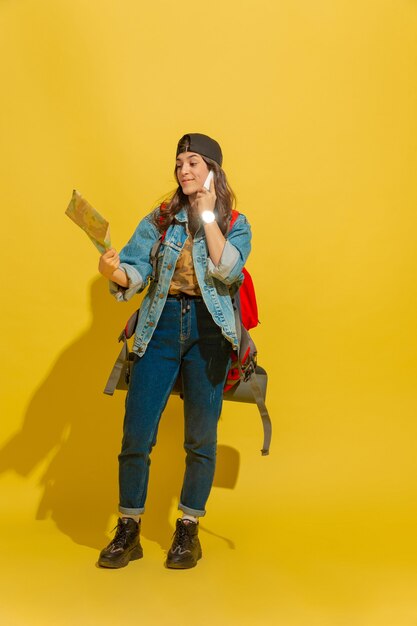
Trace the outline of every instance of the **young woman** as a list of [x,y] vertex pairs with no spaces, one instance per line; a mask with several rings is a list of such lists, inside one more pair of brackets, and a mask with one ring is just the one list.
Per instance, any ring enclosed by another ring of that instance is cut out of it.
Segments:
[[[119,254],[112,248],[100,257],[99,271],[110,280],[110,290],[119,301],[127,300],[150,285],[142,304],[136,329],[133,350],[137,356],[133,365],[126,402],[122,448],[119,458],[120,515],[114,539],[101,551],[98,563],[103,567],[118,568],[143,555],[140,539],[140,516],[144,512],[149,472],[149,455],[155,443],[159,420],[178,376],[182,377],[184,404],[186,465],[179,505],[183,517],[177,521],[173,542],[167,556],[166,567],[183,569],[195,566],[202,553],[198,535],[198,518],[204,515],[214,476],[216,453],[217,425],[221,410],[224,385],[232,350],[238,347],[231,296],[242,280],[242,269],[250,252],[251,230],[246,218],[241,213],[230,230],[229,226],[234,198],[222,167],[222,152],[218,143],[205,134],[187,134],[178,142],[175,172],[178,188],[166,206],[161,206],[142,220],[128,243]],[[154,277],[151,252],[159,238],[161,242],[157,255],[157,269]],[[214,173],[208,190],[204,185],[210,172]]]

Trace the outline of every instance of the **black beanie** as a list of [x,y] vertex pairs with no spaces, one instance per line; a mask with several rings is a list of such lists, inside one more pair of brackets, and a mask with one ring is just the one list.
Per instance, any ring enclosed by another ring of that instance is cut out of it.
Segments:
[[183,136],[178,143],[176,157],[181,152],[185,151],[181,144],[188,143],[187,151],[194,152],[211,159],[218,163],[220,167],[222,164],[222,152],[219,144],[213,139],[206,135],[197,133],[191,133]]

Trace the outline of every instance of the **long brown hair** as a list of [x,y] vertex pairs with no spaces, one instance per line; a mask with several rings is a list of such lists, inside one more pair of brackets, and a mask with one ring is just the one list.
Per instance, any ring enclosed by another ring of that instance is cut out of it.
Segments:
[[[213,171],[216,196],[215,214],[218,225],[223,234],[226,234],[231,217],[232,210],[236,200],[235,195],[230,186],[223,170],[217,162],[204,156],[200,155],[206,163],[209,169]],[[184,194],[178,181],[177,170],[175,167],[174,173],[178,186],[172,197],[165,202],[163,211],[156,209],[154,216],[154,223],[160,232],[166,231],[173,221],[177,213],[183,208],[190,210],[190,205],[188,196]]]

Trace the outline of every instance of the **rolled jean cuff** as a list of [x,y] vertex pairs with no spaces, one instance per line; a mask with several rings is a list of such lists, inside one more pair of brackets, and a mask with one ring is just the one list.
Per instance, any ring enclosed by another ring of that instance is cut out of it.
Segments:
[[195,517],[201,517],[205,516],[206,512],[205,510],[201,510],[193,509],[184,505],[180,503],[179,502],[178,509],[182,511],[186,514],[191,515]]
[[140,508],[127,508],[120,506],[119,505],[119,509],[118,509],[121,514],[130,515],[139,515],[143,514],[145,509],[144,507]]

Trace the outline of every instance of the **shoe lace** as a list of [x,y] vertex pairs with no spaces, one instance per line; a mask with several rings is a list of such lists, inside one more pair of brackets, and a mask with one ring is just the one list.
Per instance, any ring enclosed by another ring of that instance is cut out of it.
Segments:
[[188,532],[187,525],[185,524],[178,524],[173,536],[173,542],[172,549],[175,550],[179,546],[182,548],[190,539]]
[[127,530],[128,530],[126,525],[121,522],[121,520],[119,520],[117,526],[113,529],[112,533],[115,529],[116,530],[116,534],[111,544],[117,547],[123,547],[126,542]]

